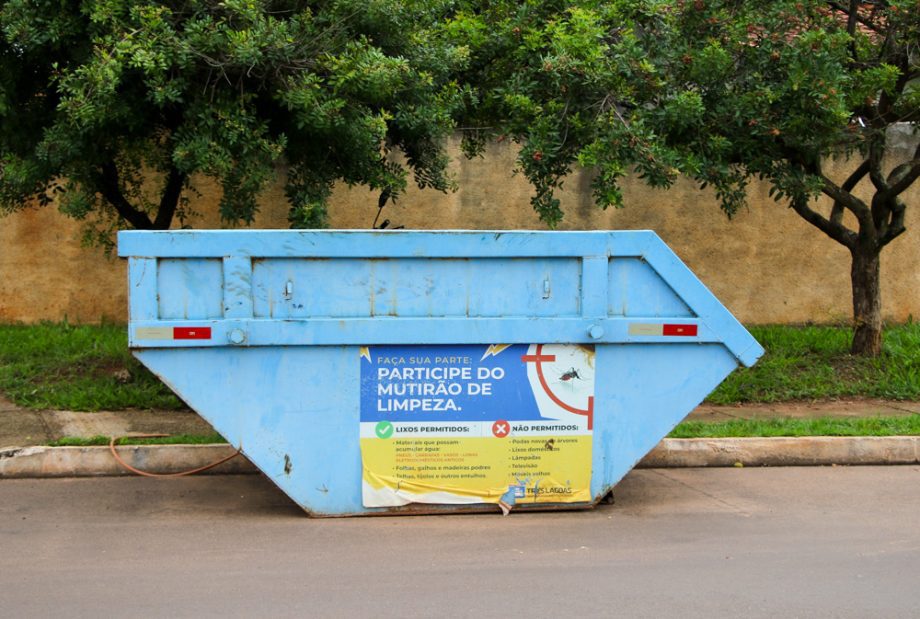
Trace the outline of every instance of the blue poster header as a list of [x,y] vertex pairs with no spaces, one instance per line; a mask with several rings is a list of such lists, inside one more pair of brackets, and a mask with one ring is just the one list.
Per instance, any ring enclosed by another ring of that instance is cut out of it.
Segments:
[[450,346],[376,346],[361,348],[361,422],[394,421],[441,421],[542,420],[527,371],[526,358],[528,345],[454,345]]

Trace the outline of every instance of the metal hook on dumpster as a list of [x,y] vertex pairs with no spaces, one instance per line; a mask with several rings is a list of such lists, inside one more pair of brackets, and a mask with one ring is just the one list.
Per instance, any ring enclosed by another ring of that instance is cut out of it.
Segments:
[[109,445],[110,451],[117,462],[124,468],[140,476],[158,478],[163,478],[187,476],[205,471],[224,463],[241,454],[241,450],[237,449],[234,453],[217,461],[207,465],[184,471],[172,473],[152,473],[140,470],[125,462],[117,452],[115,443],[122,438],[158,438],[171,436],[168,434],[143,434],[139,435],[132,435],[128,437],[120,437],[112,436]]

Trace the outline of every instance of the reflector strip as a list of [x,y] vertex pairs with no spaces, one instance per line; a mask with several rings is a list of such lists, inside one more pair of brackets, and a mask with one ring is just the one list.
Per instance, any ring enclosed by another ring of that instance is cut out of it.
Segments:
[[628,335],[647,336],[659,336],[663,335],[663,324],[658,324],[633,323],[629,324]]
[[211,327],[138,327],[135,331],[135,339],[142,340],[210,340],[212,336]]
[[697,336],[698,330],[698,326],[694,324],[663,324],[663,335],[668,336]]
[[179,340],[207,340],[211,339],[211,327],[175,327],[173,330],[173,338]]
[[135,338],[141,340],[173,340],[173,329],[169,327],[138,327],[135,332]]
[[692,324],[659,324],[637,323],[630,323],[628,330],[628,334],[638,336],[682,336],[693,337],[698,335],[698,325]]

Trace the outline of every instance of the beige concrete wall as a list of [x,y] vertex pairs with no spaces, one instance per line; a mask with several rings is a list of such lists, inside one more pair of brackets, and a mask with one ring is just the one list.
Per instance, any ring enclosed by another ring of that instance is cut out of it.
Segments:
[[[656,231],[736,316],[745,323],[834,322],[847,320],[851,314],[848,252],[798,217],[792,210],[771,201],[765,185],[753,184],[749,193],[750,207],[728,222],[710,193],[683,181],[668,191],[649,190],[636,179],[626,183],[626,209],[602,211],[591,203],[588,175],[576,173],[567,181],[561,196],[566,216],[560,229],[650,229]],[[124,262],[104,256],[101,250],[79,246],[79,225],[51,208],[27,210],[0,220],[0,321],[69,320],[73,322],[94,322],[104,319],[122,321],[126,318],[126,282]],[[457,154],[453,165],[461,189],[451,194],[412,190],[395,205],[387,205],[382,216],[409,229],[545,229],[529,206],[530,188],[524,179],[513,175],[514,150],[506,145],[495,145],[480,159],[468,161]],[[884,314],[887,320],[902,321],[920,314],[920,203],[920,187],[907,194],[909,231],[885,250],[882,257]],[[342,188],[334,194],[330,211],[333,228],[369,228],[376,213],[376,196],[365,190]],[[286,228],[286,206],[279,186],[265,193],[256,227]],[[196,209],[206,213],[219,192],[213,185],[201,184],[202,201]],[[902,156],[910,144],[901,144],[891,156]],[[216,221],[195,221],[195,227],[215,226]]]

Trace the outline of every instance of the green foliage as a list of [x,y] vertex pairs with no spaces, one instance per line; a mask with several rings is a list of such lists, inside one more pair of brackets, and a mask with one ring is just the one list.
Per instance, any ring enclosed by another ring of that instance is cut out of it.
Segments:
[[[891,124],[919,121],[920,13],[915,0],[884,1],[862,6],[850,17],[847,5],[819,0],[454,0],[208,1],[4,0],[0,6],[0,208],[7,211],[58,198],[63,211],[106,231],[116,214],[136,227],[162,228],[188,217],[188,204],[181,199],[198,175],[214,177],[222,187],[221,214],[227,221],[251,222],[260,190],[281,170],[286,176],[292,226],[322,226],[333,183],[360,184],[397,194],[406,187],[410,170],[418,186],[451,190],[443,142],[460,121],[467,155],[479,154],[489,139],[509,139],[520,145],[518,168],[534,186],[533,207],[551,227],[564,216],[556,193],[576,164],[591,167],[594,198],[601,207],[622,206],[621,178],[634,171],[653,187],[669,187],[681,173],[714,190],[729,217],[745,206],[745,191],[752,178],[767,179],[774,195],[840,243],[876,252],[904,231],[904,205],[898,197],[920,173],[920,154],[893,170],[882,170],[882,156]],[[856,180],[870,176],[877,196],[870,207],[822,171],[822,160],[846,155],[871,164]],[[833,217],[810,209],[808,202],[822,191],[836,201]],[[845,228],[842,212],[855,214],[858,229]]]
[[[126,437],[120,438],[116,441],[116,445],[160,445],[191,444],[222,444],[227,442],[220,434],[216,433],[202,435],[198,434],[182,434],[148,438]],[[63,437],[48,444],[53,447],[76,447],[99,446],[109,446],[112,437],[97,435],[92,437]]]
[[[553,227],[563,216],[556,193],[576,163],[596,168],[594,188],[598,204],[622,206],[622,195],[617,184],[633,165],[654,185],[668,185],[676,171],[641,119],[627,121],[622,112],[628,107],[642,106],[655,70],[646,60],[647,54],[633,28],[638,14],[656,20],[664,10],[650,2],[547,2],[533,0],[521,2],[464,3],[464,8],[441,30],[449,45],[469,47],[470,61],[460,80],[476,88],[477,95],[466,109],[465,127],[488,127],[488,135],[510,138],[521,146],[517,165],[535,188],[532,204],[543,220]],[[482,128],[465,136],[470,153],[484,144]]]
[[62,323],[45,323],[36,325],[0,325],[0,390],[16,404],[26,407],[86,411],[134,408],[180,409],[186,407],[172,392],[130,355],[127,346],[127,332],[123,325],[79,326]]
[[[0,325],[0,391],[17,404],[24,407],[92,411],[131,408],[179,409],[185,406],[171,391],[131,356],[127,348],[127,333],[124,325],[78,326],[63,323],[44,323],[36,325]],[[718,404],[865,397],[899,400],[920,400],[920,323],[889,326],[885,334],[883,356],[873,359],[851,356],[847,350],[849,338],[846,328],[826,326],[762,326],[749,328],[766,349],[766,355],[752,368],[735,370],[711,396],[707,402]]]
[[[592,168],[594,200],[602,207],[624,205],[620,183],[624,175],[633,171],[652,187],[667,188],[683,173],[702,188],[711,187],[729,218],[746,206],[746,190],[753,178],[768,182],[771,195],[850,251],[858,265],[872,265],[884,246],[905,232],[906,203],[900,197],[920,175],[920,146],[903,161],[885,161],[886,145],[894,124],[920,125],[920,7],[915,0],[844,3],[821,0],[645,0],[546,2],[509,0],[485,3],[469,1],[442,31],[449,42],[470,46],[470,62],[461,79],[479,89],[464,126],[491,127],[491,136],[508,137],[521,145],[518,167],[534,186],[533,207],[551,227],[564,216],[556,194],[575,163]],[[878,354],[882,324],[876,273],[868,266],[861,266],[854,282],[854,352]],[[849,178],[828,178],[823,166],[830,157],[853,163]],[[479,130],[469,137],[468,151],[475,152],[490,137]],[[822,193],[834,201],[830,214],[812,203]],[[872,199],[866,202],[855,186],[870,180]]]
[[826,417],[807,419],[782,418],[762,419],[739,419],[723,422],[685,421],[679,424],[668,436],[672,438],[768,437],[833,436],[913,436],[920,435],[920,414],[892,417],[884,416],[852,418]]
[[850,335],[845,327],[809,326],[802,327],[770,326],[750,327],[751,332],[766,349],[766,353],[754,367],[735,370],[706,400],[715,404],[732,404],[742,402],[778,402],[792,400],[814,400],[855,397],[909,400],[920,400],[920,326],[916,323],[889,326],[885,331],[882,355],[872,358],[851,355],[849,351]]
[[[442,144],[452,131],[457,110],[468,101],[471,93],[452,78],[469,59],[464,44],[447,45],[429,32],[453,10],[447,1],[353,0],[312,1],[274,0],[106,1],[3,0],[0,4],[0,161],[0,209],[7,212],[60,198],[61,210],[104,233],[120,218],[137,228],[166,228],[176,217],[181,224],[190,213],[181,196],[189,193],[193,178],[212,177],[223,188],[219,214],[228,222],[252,222],[258,194],[277,173],[286,173],[291,222],[296,226],[322,226],[330,186],[337,181],[400,192],[412,171],[418,184],[444,190],[452,188]],[[399,150],[407,156],[403,166],[389,153]]]
[[[469,45],[471,61],[462,78],[480,91],[466,125],[492,127],[493,135],[506,135],[522,145],[518,166],[535,187],[534,207],[551,226],[563,217],[555,193],[576,162],[594,169],[594,195],[599,206],[623,206],[619,180],[632,169],[654,187],[668,187],[681,173],[714,190],[729,217],[745,205],[745,190],[752,177],[767,179],[777,200],[790,200],[814,224],[852,249],[858,238],[881,247],[903,231],[903,205],[896,200],[903,188],[892,188],[895,179],[876,169],[871,176],[881,199],[875,202],[875,230],[866,225],[850,234],[836,221],[809,211],[807,202],[823,191],[855,214],[869,210],[851,194],[824,177],[820,163],[829,157],[855,156],[857,164],[883,151],[889,125],[920,122],[919,55],[920,10],[915,2],[883,2],[860,6],[851,21],[845,5],[817,0],[719,0],[532,2],[468,3],[442,30],[451,43]],[[920,152],[902,173],[920,172]],[[471,137],[473,151],[484,142],[481,131]]]

